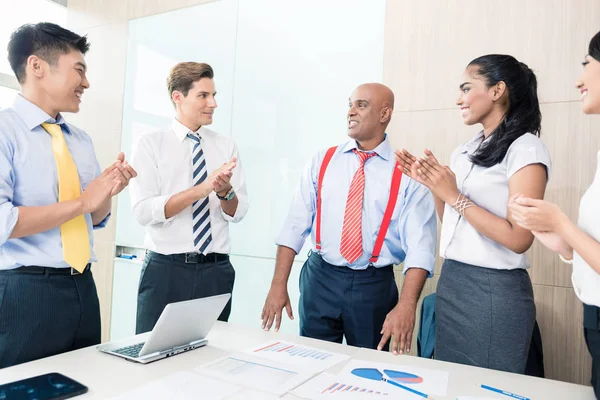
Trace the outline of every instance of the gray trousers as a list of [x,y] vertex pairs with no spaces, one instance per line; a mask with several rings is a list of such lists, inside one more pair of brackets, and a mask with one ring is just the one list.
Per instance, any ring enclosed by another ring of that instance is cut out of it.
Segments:
[[40,267],[26,267],[21,269],[0,272],[0,368],[6,367],[98,344],[101,338],[100,308],[95,284],[90,270],[86,270],[82,275],[70,275],[70,269],[55,269]]
[[531,281],[527,272],[523,269],[509,270],[500,270],[475,266],[447,259],[443,265],[436,293],[436,335],[435,358],[439,360],[516,373],[524,373],[536,316],[536,312]]
[[[143,266],[139,284],[137,307],[136,334],[152,330],[167,304],[182,301],[212,296],[227,293],[232,293],[236,274],[227,255],[217,255],[220,261],[215,261],[215,257],[202,258],[199,262],[185,262],[185,255],[164,255],[148,251]],[[231,299],[219,317],[220,321],[227,321],[231,311]]]

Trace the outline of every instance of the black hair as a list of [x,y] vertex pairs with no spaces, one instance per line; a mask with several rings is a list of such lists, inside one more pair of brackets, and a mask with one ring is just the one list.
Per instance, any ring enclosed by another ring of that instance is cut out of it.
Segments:
[[43,22],[35,24],[27,24],[20,27],[12,33],[8,46],[8,60],[15,75],[20,83],[25,82],[25,75],[27,59],[32,55],[36,55],[51,65],[55,65],[60,55],[65,54],[73,50],[77,50],[84,54],[89,50],[90,45],[85,36],[81,36],[71,31],[52,23]]
[[513,142],[525,133],[531,133],[540,137],[541,125],[541,114],[537,92],[537,79],[534,72],[525,64],[508,55],[491,54],[479,57],[470,62],[468,66],[473,66],[477,68],[477,74],[483,78],[489,88],[501,81],[505,83],[508,96],[508,110],[500,124],[490,135],[485,143],[471,156],[471,160],[474,164],[485,167],[490,167],[502,162],[509,148]]
[[596,60],[600,62],[600,32],[598,32],[591,40],[589,44],[588,54]]

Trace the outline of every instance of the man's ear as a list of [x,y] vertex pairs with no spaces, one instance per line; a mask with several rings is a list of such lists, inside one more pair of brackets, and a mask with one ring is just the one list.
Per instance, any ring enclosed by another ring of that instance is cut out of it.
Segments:
[[391,118],[392,111],[391,107],[387,106],[386,106],[381,110],[380,121],[382,123],[388,123]]
[[30,55],[26,62],[26,76],[29,75],[35,76],[36,78],[41,79],[45,74],[48,63],[40,58],[36,55]]

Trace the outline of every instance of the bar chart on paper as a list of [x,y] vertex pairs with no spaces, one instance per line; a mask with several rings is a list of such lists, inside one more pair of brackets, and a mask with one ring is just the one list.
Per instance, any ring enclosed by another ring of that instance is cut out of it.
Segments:
[[355,376],[341,376],[332,374],[325,372],[317,376],[294,390],[292,393],[298,397],[306,399],[318,400],[327,399],[333,400],[337,399],[350,400],[386,399],[401,400],[422,400],[423,398],[414,394],[404,391],[399,391],[385,382],[365,381]]
[[313,372],[320,372],[348,359],[350,357],[342,354],[325,351],[307,346],[303,346],[289,342],[281,341],[277,341],[267,343],[245,351],[245,353],[282,363],[304,367],[309,369]]
[[324,394],[325,395],[339,395],[344,393],[353,394],[369,395],[378,396],[388,396],[389,393],[382,391],[374,389],[338,382],[334,382],[323,390],[320,392],[322,398]]

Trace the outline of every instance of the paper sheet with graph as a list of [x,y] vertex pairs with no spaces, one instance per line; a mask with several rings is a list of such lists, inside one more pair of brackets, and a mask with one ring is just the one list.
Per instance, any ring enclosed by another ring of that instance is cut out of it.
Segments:
[[[355,386],[364,387],[375,384],[384,385],[386,392],[396,395],[406,394],[407,391],[394,385],[396,383],[419,392],[431,395],[445,396],[447,392],[449,373],[442,371],[422,368],[398,364],[391,364],[357,360],[351,360],[336,377],[341,383],[349,383]],[[393,383],[382,382],[382,376]]]
[[350,358],[346,355],[332,352],[284,341],[273,341],[245,350],[244,353],[263,358],[284,364],[297,366],[315,373],[324,371]]
[[230,382],[234,384],[274,394],[280,396],[292,390],[310,379],[318,373],[295,366],[279,363],[269,360],[251,355],[240,353],[236,353],[209,363],[195,369],[194,371],[206,376]]

